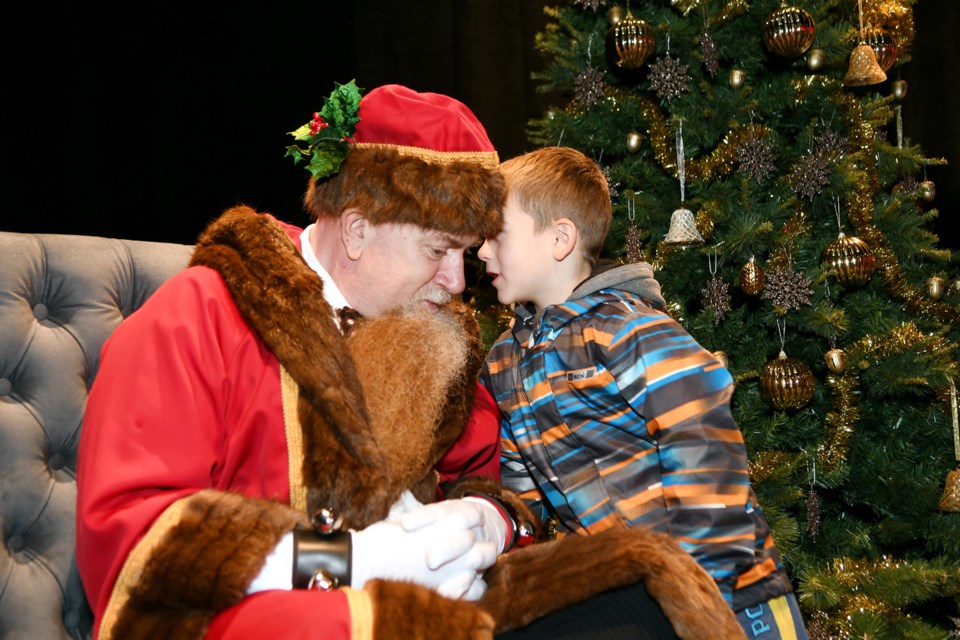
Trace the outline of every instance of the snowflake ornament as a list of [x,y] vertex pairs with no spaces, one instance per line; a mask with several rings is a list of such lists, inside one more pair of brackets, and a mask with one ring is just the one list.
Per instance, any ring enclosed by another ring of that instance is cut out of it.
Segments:
[[739,145],[736,151],[736,158],[742,171],[758,183],[762,182],[776,170],[774,149],[772,144],[766,137],[751,135]]
[[589,66],[580,72],[574,82],[574,94],[573,101],[585,110],[589,109],[602,99],[604,95],[604,73],[599,70]]
[[723,318],[731,309],[731,297],[729,291],[729,285],[714,274],[708,282],[706,287],[701,290],[706,307],[713,309],[715,313],[713,319],[714,325],[718,325]]
[[822,191],[823,187],[829,184],[830,169],[829,165],[830,161],[828,156],[822,153],[817,152],[808,154],[801,159],[791,172],[791,180],[794,191],[800,196],[807,199],[811,199]]
[[650,64],[648,76],[651,88],[655,91],[660,99],[669,102],[686,92],[691,79],[689,72],[689,67],[677,58],[672,58],[668,52],[665,56]]
[[607,0],[572,0],[572,4],[581,6],[585,8],[590,8],[596,11],[600,6],[606,6]]
[[811,287],[812,279],[805,276],[803,272],[794,271],[790,265],[786,267],[772,269],[767,271],[765,285],[762,296],[784,312],[792,310],[799,310],[802,306],[810,304],[813,291]]

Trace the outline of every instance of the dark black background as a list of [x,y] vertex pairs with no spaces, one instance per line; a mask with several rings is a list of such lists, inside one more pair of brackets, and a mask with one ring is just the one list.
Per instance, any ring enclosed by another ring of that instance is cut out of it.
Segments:
[[[469,105],[485,125],[503,159],[529,149],[525,134],[526,121],[542,114],[550,99],[538,93],[529,73],[543,64],[532,43],[546,21],[543,0],[425,0],[419,1],[345,0],[338,3],[297,0],[94,1],[13,4],[2,10],[2,88],[0,128],[3,196],[0,230],[71,233],[191,243],[209,220],[231,205],[245,203],[298,224],[306,221],[299,202],[308,174],[283,156],[289,132],[308,120],[334,85],[355,78],[364,89],[391,82],[453,95]],[[904,105],[904,134],[932,156],[949,159],[951,166],[930,168],[927,176],[937,184],[941,246],[953,247],[960,145],[958,86],[960,3],[950,0],[921,0],[915,7],[917,34],[912,60],[900,72],[910,85]]]

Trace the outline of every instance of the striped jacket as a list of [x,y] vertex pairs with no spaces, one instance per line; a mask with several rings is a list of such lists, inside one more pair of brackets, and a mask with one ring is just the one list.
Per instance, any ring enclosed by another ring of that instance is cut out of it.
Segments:
[[744,440],[729,411],[733,382],[728,371],[667,314],[649,264],[620,265],[583,282],[565,303],[534,314],[520,306],[512,327],[498,339],[487,358],[483,378],[502,411],[502,476],[504,485],[523,495],[537,514],[556,516],[560,533],[590,534],[615,526],[641,526],[671,534],[714,579],[735,611],[792,591],[749,480]]

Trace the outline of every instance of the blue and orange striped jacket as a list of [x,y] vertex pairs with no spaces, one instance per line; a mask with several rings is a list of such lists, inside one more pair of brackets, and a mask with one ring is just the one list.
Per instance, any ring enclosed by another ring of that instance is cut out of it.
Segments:
[[521,494],[537,514],[557,517],[560,533],[590,534],[615,526],[645,527],[672,535],[714,579],[735,611],[792,591],[750,482],[744,441],[729,408],[734,383],[728,371],[666,312],[649,264],[620,266],[580,285],[568,301],[535,314],[520,306],[512,327],[497,340],[487,358],[483,376],[502,413],[502,478],[505,486]]

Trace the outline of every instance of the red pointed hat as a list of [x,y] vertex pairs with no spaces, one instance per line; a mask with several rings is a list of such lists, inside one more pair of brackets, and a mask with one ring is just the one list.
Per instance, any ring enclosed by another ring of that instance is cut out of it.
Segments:
[[362,98],[359,107],[359,123],[353,138],[355,148],[392,148],[404,155],[413,155],[431,163],[444,164],[457,161],[475,162],[487,168],[497,167],[498,155],[484,128],[475,115],[465,104],[446,95],[416,91],[401,85],[391,84],[374,88]]

